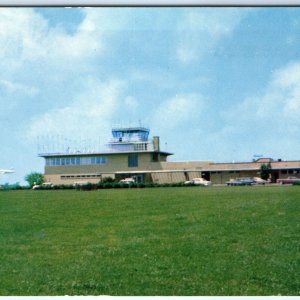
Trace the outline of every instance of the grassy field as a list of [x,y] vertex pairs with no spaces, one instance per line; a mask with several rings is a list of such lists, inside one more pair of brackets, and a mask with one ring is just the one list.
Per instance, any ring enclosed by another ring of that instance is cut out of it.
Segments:
[[300,187],[294,186],[260,187],[218,187],[204,188],[198,187],[100,190],[87,192],[73,191],[0,191],[0,295],[271,295],[300,295],[299,268],[300,264],[299,247],[300,228],[299,219]]

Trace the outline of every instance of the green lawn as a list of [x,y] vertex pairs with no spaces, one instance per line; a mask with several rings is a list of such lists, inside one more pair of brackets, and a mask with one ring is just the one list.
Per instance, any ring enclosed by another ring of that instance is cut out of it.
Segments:
[[194,187],[102,190],[92,191],[0,191],[0,295],[184,295],[300,295],[299,271],[300,261],[299,248],[300,226],[299,221],[300,187],[293,186],[255,187]]

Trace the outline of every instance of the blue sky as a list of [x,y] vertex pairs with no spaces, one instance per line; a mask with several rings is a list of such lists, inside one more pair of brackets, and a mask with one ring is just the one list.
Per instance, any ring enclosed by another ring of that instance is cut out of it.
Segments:
[[140,120],[149,126],[151,135],[160,135],[163,149],[176,154],[169,159],[173,161],[192,160],[211,160],[216,162],[251,161],[254,154],[290,160],[300,159],[299,125],[300,117],[300,8],[110,8],[0,8],[0,119],[1,133],[0,168],[15,168],[15,174],[1,178],[1,182],[24,183],[24,176],[32,171],[43,172],[44,160],[38,157],[38,136],[63,136],[75,140],[90,139],[105,144],[109,138],[111,126],[118,122],[135,124]]

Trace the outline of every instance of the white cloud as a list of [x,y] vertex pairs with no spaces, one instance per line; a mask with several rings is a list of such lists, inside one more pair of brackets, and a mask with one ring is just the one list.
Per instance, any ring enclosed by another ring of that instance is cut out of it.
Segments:
[[293,62],[273,72],[272,76],[264,91],[261,92],[254,96],[247,98],[238,105],[230,108],[222,113],[226,126],[223,127],[220,132],[215,133],[215,139],[221,141],[225,144],[229,144],[230,140],[234,141],[237,137],[244,142],[235,146],[241,150],[243,147],[243,152],[262,152],[266,155],[269,153],[278,153],[279,157],[289,154],[292,160],[300,150],[300,145],[298,140],[300,123],[300,62]]
[[190,63],[198,59],[200,59],[215,48],[218,42],[223,38],[231,35],[234,30],[247,10],[243,10],[235,8],[224,8],[220,9],[212,8],[202,9],[197,9],[189,10],[185,13],[183,20],[178,24],[178,45],[176,49],[176,57],[183,63]]
[[255,101],[257,102],[256,117],[261,119],[262,118],[272,119],[273,121],[281,119],[284,122],[278,127],[285,131],[291,130],[293,124],[300,125],[300,121],[299,117],[300,113],[300,62],[293,62],[274,72],[271,80],[266,89],[265,93],[261,96],[256,97]]
[[86,90],[76,97],[69,105],[59,109],[55,109],[44,114],[34,119],[29,126],[27,134],[29,138],[33,138],[49,134],[54,135],[61,134],[67,137],[79,137],[83,135],[89,138],[94,138],[98,139],[107,133],[111,124],[114,112],[116,111],[120,102],[120,94],[123,90],[124,86],[124,82],[117,80],[109,80],[111,81],[99,83],[96,79],[91,78],[87,80]]
[[88,11],[86,11],[86,16],[75,32],[71,34],[61,27],[50,27],[47,21],[41,15],[30,8],[17,9],[11,8],[0,8],[0,43],[2,46],[0,49],[0,70],[4,69],[10,72],[21,68],[25,63],[32,64],[38,64],[43,63],[43,70],[48,66],[63,68],[64,67],[80,67],[74,63],[78,64],[84,60],[91,59],[95,55],[101,53],[103,44],[101,37],[103,32],[95,30],[93,19],[89,15]]
[[132,96],[127,96],[125,99],[125,104],[128,109],[132,110],[136,110],[138,108],[139,104],[136,98]]
[[181,94],[169,99],[164,102],[158,107],[154,116],[154,124],[161,124],[163,128],[167,130],[171,128],[175,128],[181,124],[190,120],[197,116],[203,107],[203,100],[201,96],[193,94]]
[[10,81],[4,80],[0,80],[0,91],[1,89],[1,88],[10,93],[22,93],[31,96],[35,96],[39,91],[37,87],[31,86],[23,85],[25,84],[14,83]]

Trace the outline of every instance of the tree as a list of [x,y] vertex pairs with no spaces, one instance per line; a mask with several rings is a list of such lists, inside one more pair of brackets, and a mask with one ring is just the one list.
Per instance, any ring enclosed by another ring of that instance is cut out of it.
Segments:
[[270,162],[267,164],[262,164],[260,167],[260,177],[265,180],[268,180],[270,176],[272,170]]
[[25,176],[25,179],[28,183],[30,187],[31,187],[36,184],[37,185],[41,185],[44,181],[44,179],[43,174],[37,172],[33,172]]

